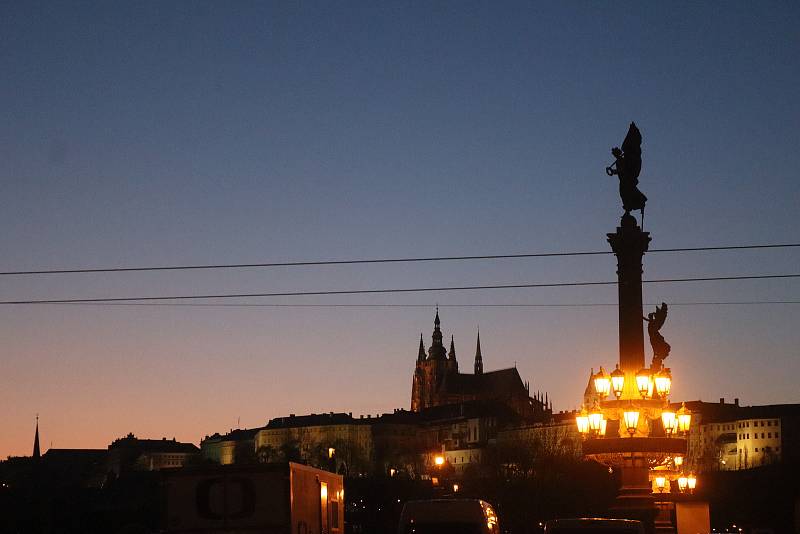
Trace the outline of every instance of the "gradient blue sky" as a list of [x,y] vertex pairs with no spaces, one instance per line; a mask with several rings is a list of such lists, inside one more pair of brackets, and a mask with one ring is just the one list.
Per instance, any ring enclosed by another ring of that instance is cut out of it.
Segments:
[[[800,5],[796,2],[657,3],[557,2],[262,2],[38,3],[25,1],[0,4],[0,270],[164,264],[272,261],[604,249],[621,213],[616,181],[602,172],[633,119],[644,135],[641,189],[650,197],[645,223],[657,247],[798,241],[800,142]],[[28,306],[0,307],[2,355],[0,374],[0,456],[30,453],[35,413],[40,412],[44,447],[103,447],[126,432],[198,442],[204,434],[263,424],[273,416],[334,410],[373,414],[408,405],[419,332],[430,342],[434,304],[615,302],[615,288],[563,289],[360,297],[273,299],[268,302],[404,303],[429,305],[421,308],[227,308]],[[614,257],[209,272],[2,277],[2,298],[92,297],[206,292],[335,289],[614,279]],[[738,397],[746,404],[800,402],[798,305],[673,307],[663,332],[673,348],[674,399]],[[486,369],[516,365],[533,388],[549,391],[557,410],[577,407],[590,367],[617,361],[615,308],[442,308],[444,335],[454,334],[461,367],[472,368],[476,326],[480,325]],[[796,250],[646,256],[645,277],[799,272],[800,251]],[[768,281],[646,286],[646,301],[800,299],[800,281]]]

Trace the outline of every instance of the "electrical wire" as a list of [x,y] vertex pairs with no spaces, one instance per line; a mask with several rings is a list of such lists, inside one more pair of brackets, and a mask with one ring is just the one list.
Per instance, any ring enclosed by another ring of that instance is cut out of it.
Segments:
[[[87,268],[40,270],[21,270],[0,272],[0,276],[43,275],[101,273],[164,271],[236,269],[288,267],[402,263],[457,261],[512,259],[558,257],[605,255],[613,254],[613,251],[579,251],[577,252],[556,252],[509,254],[418,257],[363,259],[296,261],[251,263],[159,266]],[[800,247],[800,243],[786,243],[782,244],[767,244],[720,246],[692,247],[652,249],[648,253],[666,253],[769,249]]]
[[[194,295],[82,298],[19,300],[0,301],[0,305],[43,304],[85,303],[106,302],[149,301],[228,299],[236,298],[285,297],[335,295],[348,295],[437,292],[509,289],[601,286],[616,285],[618,281],[584,281],[581,282],[533,283],[463,286],[425,287],[413,288],[391,288],[347,290],[296,291],[288,292],[233,293]],[[787,279],[800,278],[800,274],[749,275],[682,278],[670,278],[643,280],[642,284],[748,280],[777,279]]]
[[[426,304],[378,303],[196,303],[134,302],[72,302],[59,305],[85,306],[184,307],[219,308],[370,308],[481,308],[565,308],[588,307],[616,307],[619,303],[478,303],[452,304],[430,303]],[[800,304],[800,300],[762,300],[758,301],[707,301],[673,302],[668,303],[670,307],[682,306],[761,305],[789,305]],[[656,306],[662,303],[642,303],[646,306]]]

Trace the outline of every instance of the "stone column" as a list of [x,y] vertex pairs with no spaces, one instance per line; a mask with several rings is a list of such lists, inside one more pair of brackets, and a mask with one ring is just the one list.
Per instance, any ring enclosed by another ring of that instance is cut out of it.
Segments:
[[620,369],[629,376],[634,375],[645,366],[642,291],[642,259],[651,239],[649,233],[641,230],[633,216],[626,214],[621,218],[621,224],[613,234],[607,234],[608,240],[617,259],[618,288]]
[[[627,213],[622,218],[616,233],[608,234],[608,240],[617,259],[619,326],[619,366],[626,376],[626,385],[622,399],[639,399],[635,381],[636,372],[645,367],[643,305],[642,298],[642,259],[651,239],[649,233],[641,230],[634,217]],[[641,520],[645,525],[646,532],[651,533],[654,529],[654,520],[657,512],[648,477],[649,470],[645,456],[636,453],[628,455],[621,467],[622,486],[612,512],[617,517]]]

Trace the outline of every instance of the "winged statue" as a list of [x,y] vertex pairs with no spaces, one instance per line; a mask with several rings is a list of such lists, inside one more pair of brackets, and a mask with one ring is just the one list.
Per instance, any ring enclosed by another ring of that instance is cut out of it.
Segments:
[[662,302],[662,306],[656,306],[655,312],[649,313],[647,317],[643,318],[648,324],[647,328],[654,355],[652,369],[660,369],[663,361],[669,354],[671,347],[666,341],[660,332],[666,320],[668,309],[667,304]]
[[617,147],[612,148],[612,154],[616,160],[606,169],[606,173],[610,176],[618,175],[619,179],[619,190],[626,216],[633,210],[640,210],[644,219],[644,210],[647,198],[638,188],[638,179],[641,169],[642,162],[641,157],[641,148],[642,136],[635,123],[631,122],[628,132],[622,144],[621,149]]

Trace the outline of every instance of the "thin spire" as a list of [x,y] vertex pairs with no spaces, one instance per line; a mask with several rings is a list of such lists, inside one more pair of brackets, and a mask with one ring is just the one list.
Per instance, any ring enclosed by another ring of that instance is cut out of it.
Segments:
[[479,328],[478,327],[476,350],[474,366],[474,372],[477,376],[483,373],[483,365],[481,349]]
[[454,337],[455,336],[451,335],[451,341],[449,353],[449,359],[454,360],[456,359],[456,354],[454,344]]
[[420,333],[420,337],[418,355],[418,361],[422,361],[425,360],[426,355],[425,350],[423,339],[423,335],[424,334]]
[[37,412],[36,417],[36,426],[34,443],[33,452],[33,458],[37,460],[41,458],[40,447],[39,430],[38,426],[39,416]]

